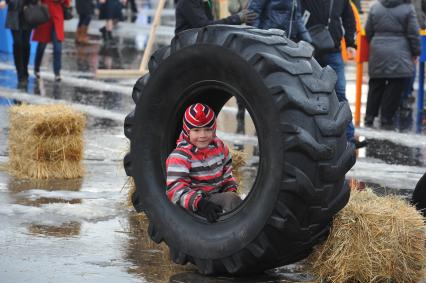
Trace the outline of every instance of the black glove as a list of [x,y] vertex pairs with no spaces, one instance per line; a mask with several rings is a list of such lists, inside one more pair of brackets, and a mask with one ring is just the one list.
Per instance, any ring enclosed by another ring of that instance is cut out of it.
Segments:
[[242,23],[245,23],[249,25],[253,23],[256,19],[257,18],[257,14],[254,12],[247,9],[242,9],[238,14]]
[[218,219],[219,215],[222,211],[222,207],[221,206],[214,203],[203,198],[198,203],[198,210],[197,212],[202,216],[206,218],[207,218],[208,222],[212,223],[217,221],[216,220]]

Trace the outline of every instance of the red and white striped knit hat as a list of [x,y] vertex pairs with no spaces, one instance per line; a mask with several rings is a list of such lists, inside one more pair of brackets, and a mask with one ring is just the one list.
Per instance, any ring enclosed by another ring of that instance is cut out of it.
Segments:
[[196,128],[201,128],[206,127],[215,130],[216,128],[216,119],[214,111],[208,106],[201,103],[197,103],[192,105],[187,108],[184,114],[183,121],[183,131],[186,136],[189,137],[189,133],[191,129]]

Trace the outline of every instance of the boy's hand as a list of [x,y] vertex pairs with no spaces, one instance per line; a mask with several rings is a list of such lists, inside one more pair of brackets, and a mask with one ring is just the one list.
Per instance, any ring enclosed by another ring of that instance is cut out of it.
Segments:
[[200,215],[206,217],[209,223],[217,222],[216,221],[219,217],[219,213],[223,212],[222,211],[222,207],[221,206],[214,203],[205,199],[201,199],[198,203],[198,211]]
[[258,15],[254,12],[247,9],[244,9],[238,13],[239,16],[242,23],[251,24],[256,20],[257,16]]

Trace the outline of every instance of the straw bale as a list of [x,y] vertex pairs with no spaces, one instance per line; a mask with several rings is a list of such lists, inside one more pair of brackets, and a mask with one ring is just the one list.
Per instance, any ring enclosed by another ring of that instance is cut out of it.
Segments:
[[78,178],[83,176],[84,170],[81,161],[83,158],[83,140],[82,135],[85,125],[85,119],[84,115],[65,105],[22,105],[10,107],[9,159],[10,171],[13,175],[22,178],[34,178],[38,179],[57,178]]
[[232,173],[238,185],[239,188],[241,184],[241,176],[240,169],[247,164],[246,160],[247,158],[247,154],[242,151],[229,149],[232,157],[232,166],[233,168]]
[[24,137],[16,135],[14,131],[9,137],[10,142],[9,151],[11,158],[19,158],[24,157],[39,161],[57,161],[62,160],[79,161],[83,159],[83,141],[81,137],[74,135],[53,137],[30,136]]
[[127,190],[127,200],[126,205],[129,207],[133,207],[132,198],[134,193],[136,192],[136,188],[135,183],[133,177],[128,177],[126,184],[123,187],[124,190]]
[[16,162],[16,160],[10,162],[10,168],[9,170],[11,174],[19,178],[49,179],[51,178],[66,179],[79,178],[84,176],[84,168],[80,162],[64,160],[51,162],[47,161],[42,161],[42,162],[29,159],[27,160],[21,159],[20,162]]
[[81,113],[74,110],[68,106],[59,104],[52,104],[50,105],[28,105],[12,106],[9,111],[10,117],[10,123],[14,126],[11,130],[15,129],[23,135],[50,136],[82,135],[85,125],[85,116]]
[[327,282],[420,282],[423,278],[426,266],[425,231],[425,223],[423,218],[416,209],[398,196],[391,196],[379,197],[369,190],[365,191],[353,191],[348,205],[336,215],[329,237],[325,242],[317,247],[307,261],[311,273],[315,275],[321,280]]

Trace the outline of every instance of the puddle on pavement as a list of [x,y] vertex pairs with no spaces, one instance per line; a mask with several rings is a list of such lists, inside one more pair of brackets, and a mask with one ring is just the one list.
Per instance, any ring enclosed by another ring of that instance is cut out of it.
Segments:
[[386,140],[371,139],[367,139],[368,145],[365,149],[365,157],[375,158],[383,161],[388,164],[395,164],[413,166],[424,166],[426,161],[425,155],[426,151],[422,148],[410,147],[394,143],[390,141]]

